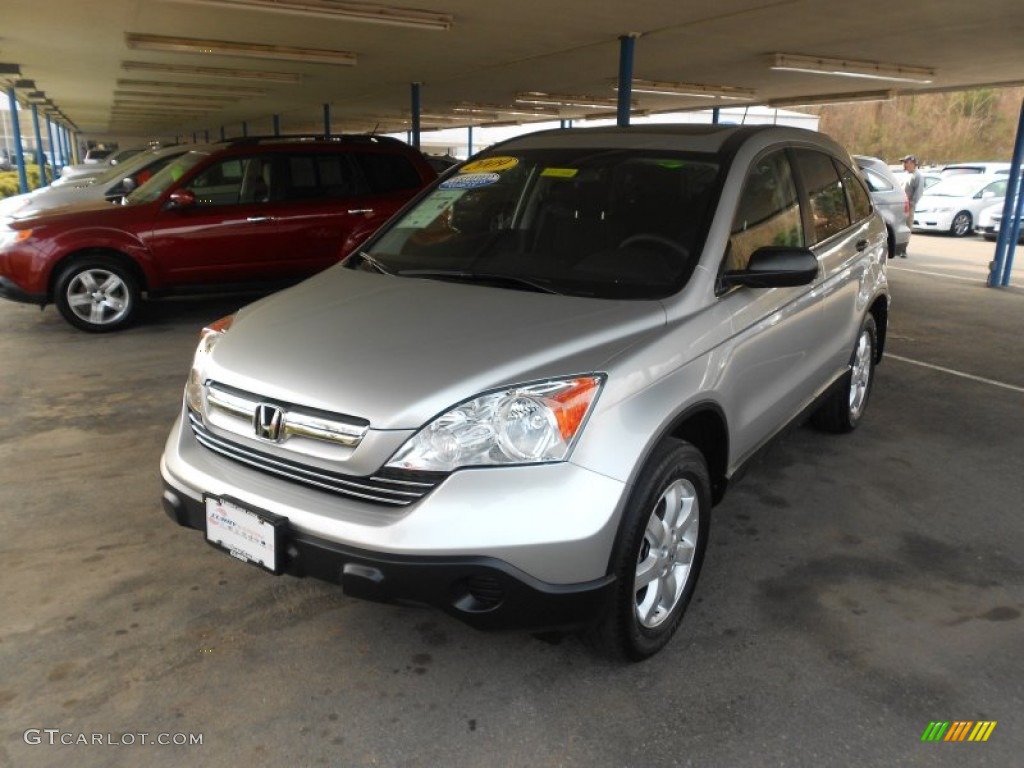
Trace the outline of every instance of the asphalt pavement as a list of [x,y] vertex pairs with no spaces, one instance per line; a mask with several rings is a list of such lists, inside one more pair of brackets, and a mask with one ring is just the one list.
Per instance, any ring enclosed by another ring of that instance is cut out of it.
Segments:
[[[908,258],[890,261],[893,301],[888,348],[862,428],[848,437],[795,429],[763,456],[714,512],[708,555],[696,596],[677,637],[660,655],[639,665],[615,664],[597,657],[571,637],[555,645],[526,635],[478,633],[433,610],[361,602],[324,583],[268,575],[205,546],[200,533],[175,526],[161,511],[158,458],[178,406],[198,327],[235,309],[237,298],[161,302],[148,307],[144,324],[119,334],[92,337],[69,328],[55,312],[0,301],[0,766],[406,766],[410,767],[913,766],[1019,766],[1024,734],[1024,277],[1005,290],[984,287],[992,243],[915,234]],[[987,741],[921,741],[931,722],[996,722]]]

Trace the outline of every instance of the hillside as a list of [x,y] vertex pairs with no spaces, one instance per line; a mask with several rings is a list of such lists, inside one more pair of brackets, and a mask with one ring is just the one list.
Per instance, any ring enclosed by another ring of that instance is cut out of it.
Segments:
[[968,160],[1010,161],[1024,93],[1024,88],[988,89],[899,97],[887,102],[834,105],[804,110],[821,116],[820,129],[846,146],[852,153],[871,155],[895,164],[905,154],[916,154],[922,165],[941,164]]

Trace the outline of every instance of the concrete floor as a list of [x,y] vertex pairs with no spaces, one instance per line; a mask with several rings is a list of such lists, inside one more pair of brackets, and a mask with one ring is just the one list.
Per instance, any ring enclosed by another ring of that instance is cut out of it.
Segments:
[[[1024,739],[1024,289],[983,287],[991,243],[915,235],[908,259],[890,262],[894,298],[888,359],[881,367],[863,428],[844,438],[798,429],[766,455],[715,511],[708,557],[695,600],[674,643],[647,664],[620,666],[596,658],[571,638],[556,646],[522,635],[477,633],[436,612],[360,602],[323,583],[270,576],[225,557],[165,517],[160,505],[159,453],[177,407],[199,326],[233,310],[239,299],[169,302],[149,307],[145,324],[122,334],[93,337],[71,330],[54,311],[0,302],[0,723],[0,766],[531,766],[1019,766]],[[997,720],[988,743],[920,743],[922,732],[934,720]],[[162,733],[169,742],[200,737],[202,744],[154,745]]]

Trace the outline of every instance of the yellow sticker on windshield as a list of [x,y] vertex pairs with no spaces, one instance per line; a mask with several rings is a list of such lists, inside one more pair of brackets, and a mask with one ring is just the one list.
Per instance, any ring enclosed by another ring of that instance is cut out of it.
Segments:
[[515,167],[519,161],[517,158],[508,156],[496,156],[479,159],[468,163],[460,168],[459,173],[492,173],[505,171]]
[[546,168],[541,172],[541,176],[547,177],[564,178],[572,178],[576,176],[579,169],[567,168]]

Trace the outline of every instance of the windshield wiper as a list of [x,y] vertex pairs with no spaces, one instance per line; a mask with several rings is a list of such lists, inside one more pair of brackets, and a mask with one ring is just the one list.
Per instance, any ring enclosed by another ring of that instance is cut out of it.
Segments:
[[561,296],[561,293],[538,281],[516,276],[492,273],[482,273],[460,270],[409,269],[399,271],[393,274],[404,277],[422,277],[430,279],[437,279],[490,284],[497,287],[502,286]]
[[376,258],[365,251],[359,251],[357,255],[364,263],[368,264],[381,274],[394,276],[396,273],[386,266]]

